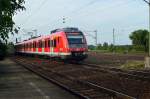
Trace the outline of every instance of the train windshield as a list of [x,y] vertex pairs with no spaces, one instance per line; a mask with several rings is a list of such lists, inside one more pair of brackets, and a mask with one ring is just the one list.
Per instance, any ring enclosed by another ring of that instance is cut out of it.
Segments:
[[75,35],[77,36],[73,35],[72,36],[70,35],[68,36],[67,36],[69,44],[83,44],[84,42],[84,40],[83,35]]

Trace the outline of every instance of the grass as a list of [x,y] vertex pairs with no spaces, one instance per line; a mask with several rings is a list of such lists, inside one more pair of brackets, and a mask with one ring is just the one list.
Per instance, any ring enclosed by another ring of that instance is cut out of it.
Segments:
[[137,69],[135,70],[144,69],[145,68],[145,64],[144,61],[128,61],[120,67],[123,69],[128,69],[126,70],[131,69]]

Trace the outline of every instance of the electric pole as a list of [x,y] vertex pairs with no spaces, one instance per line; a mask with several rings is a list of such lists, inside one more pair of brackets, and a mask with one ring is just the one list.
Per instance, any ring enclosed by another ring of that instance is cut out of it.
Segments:
[[142,1],[146,2],[149,6],[149,45],[148,43],[149,47],[149,53],[148,54],[150,58],[150,0],[149,1],[145,0]]
[[63,18],[63,24],[67,23],[66,22],[66,18],[64,16]]
[[149,1],[148,3],[149,7],[149,58],[150,56],[150,0]]
[[95,44],[97,48],[97,37],[98,39],[97,34],[97,30],[93,31],[95,32]]
[[[99,45],[98,44],[98,31],[96,30],[92,31],[83,31],[87,33],[86,34],[88,34],[86,35],[92,37],[93,38],[95,42],[95,46]],[[88,33],[86,32],[91,32],[96,34],[93,34],[95,35]]]
[[38,36],[37,33],[37,29],[35,29],[31,31],[34,31],[34,36],[37,37]]
[[146,57],[145,67],[146,67],[150,68],[150,0],[149,1],[145,0],[142,0],[147,3],[149,7],[149,31],[148,38],[149,36],[149,41],[148,46],[149,44],[149,51],[148,49],[149,53],[148,51],[148,57]]
[[113,51],[115,54],[115,29],[113,27]]

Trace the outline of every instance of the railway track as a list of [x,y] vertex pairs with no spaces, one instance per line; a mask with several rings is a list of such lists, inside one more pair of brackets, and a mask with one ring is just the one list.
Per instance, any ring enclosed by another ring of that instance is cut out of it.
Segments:
[[[75,70],[73,69],[69,70],[70,66],[68,69],[62,70],[61,71],[61,66],[57,67],[59,68],[54,68],[45,63],[41,64],[34,63],[33,61],[24,59],[22,58],[16,58],[16,60],[15,60],[18,64],[22,65],[26,68],[32,71],[46,79],[51,81],[71,92],[81,97],[81,98],[88,99],[136,99],[136,97],[126,94],[122,92],[111,89],[97,84],[85,79],[80,79],[83,77],[79,78],[81,72],[82,74],[82,70],[78,70],[79,68]],[[81,76],[85,77],[86,79],[86,76],[81,74]],[[95,70],[94,70],[92,75],[95,74]],[[74,72],[78,73],[74,75],[73,74]],[[88,67],[88,69],[86,70],[92,69]],[[78,77],[74,77],[77,75],[78,75]],[[78,74],[79,71],[79,76]],[[85,70],[85,67],[84,68]],[[88,79],[88,76],[87,77]]]
[[100,71],[111,73],[115,73],[121,76],[127,77],[128,78],[132,78],[133,80],[133,78],[138,80],[149,81],[150,81],[150,71],[136,70],[123,70],[119,68],[111,67],[106,67],[98,65],[93,64],[89,64],[83,63],[84,64],[80,64],[82,65],[86,68],[88,68]]

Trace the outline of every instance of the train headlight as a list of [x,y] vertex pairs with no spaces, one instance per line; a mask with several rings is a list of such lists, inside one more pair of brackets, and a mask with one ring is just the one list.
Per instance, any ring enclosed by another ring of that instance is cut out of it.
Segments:
[[83,51],[83,55],[86,55],[88,53],[84,52]]

